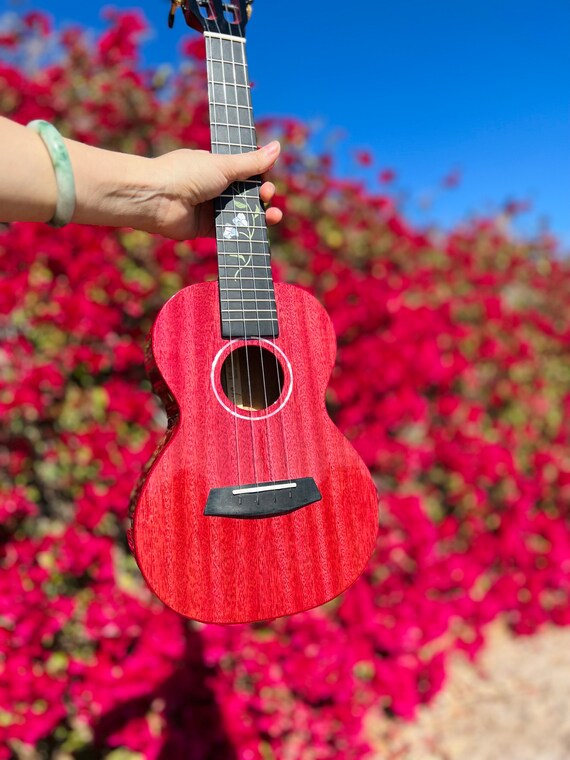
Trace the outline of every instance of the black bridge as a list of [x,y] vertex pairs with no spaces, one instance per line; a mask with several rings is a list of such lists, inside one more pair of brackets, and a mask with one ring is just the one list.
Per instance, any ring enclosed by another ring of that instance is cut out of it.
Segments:
[[321,500],[322,496],[313,478],[304,478],[211,489],[206,504],[204,515],[240,518],[260,518],[277,516],[287,514],[310,504]]

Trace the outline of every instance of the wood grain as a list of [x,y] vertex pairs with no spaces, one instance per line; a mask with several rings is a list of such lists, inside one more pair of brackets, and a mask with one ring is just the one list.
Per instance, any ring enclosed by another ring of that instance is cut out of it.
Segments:
[[[154,383],[170,414],[170,429],[135,494],[132,518],[132,547],[143,576],[158,598],[178,613],[203,622],[226,624],[270,619],[315,607],[337,596],[358,578],[374,549],[378,523],[376,490],[364,463],[328,417],[324,402],[326,387],[335,358],[336,341],[328,315],[313,296],[291,285],[275,284],[280,336],[272,342],[284,353],[291,365],[281,397],[267,410],[253,412],[237,411],[248,419],[236,418],[217,400],[211,380],[212,365],[217,354],[228,350],[228,342],[221,338],[217,283],[204,283],[183,289],[166,303],[153,326],[149,355]],[[203,510],[210,488],[304,477],[313,476],[324,499],[284,516],[254,519],[203,516]],[[267,415],[280,407],[289,389],[291,395],[279,412]],[[214,384],[221,391],[219,373],[214,373]]]

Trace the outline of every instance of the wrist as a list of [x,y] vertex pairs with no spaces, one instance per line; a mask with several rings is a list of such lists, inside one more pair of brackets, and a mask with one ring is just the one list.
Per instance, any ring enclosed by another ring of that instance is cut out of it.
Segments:
[[53,216],[57,201],[57,187],[54,170],[50,156],[40,136],[34,131],[4,117],[0,117],[0,137],[5,148],[0,155],[0,175],[2,179],[0,190],[0,221],[5,222],[19,221],[24,222],[48,222]]

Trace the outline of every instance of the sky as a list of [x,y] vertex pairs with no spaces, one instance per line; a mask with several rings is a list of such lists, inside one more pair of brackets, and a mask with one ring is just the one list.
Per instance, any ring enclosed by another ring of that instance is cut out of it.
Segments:
[[[247,29],[247,51],[256,117],[273,115],[296,116],[315,126],[314,148],[334,142],[335,170],[339,175],[362,178],[373,190],[379,189],[378,172],[389,167],[398,175],[392,189],[400,197],[407,215],[420,227],[436,224],[447,228],[471,216],[496,213],[507,200],[529,201],[532,209],[520,217],[517,227],[521,234],[533,235],[547,225],[570,252],[570,3],[566,0],[471,0],[400,0],[391,4],[364,0],[255,0],[253,15]],[[174,31],[167,28],[168,0],[146,0],[138,4],[117,0],[114,7],[143,9],[154,31],[143,47],[146,64],[179,63],[177,50],[182,37],[197,34],[186,27],[180,13]],[[52,15],[58,27],[76,21],[100,30],[104,25],[100,15],[107,3],[63,0],[0,0],[0,12],[39,8]],[[370,168],[358,167],[353,156],[360,149],[372,151],[374,162]],[[443,178],[453,173],[461,179],[455,188],[444,188]]]

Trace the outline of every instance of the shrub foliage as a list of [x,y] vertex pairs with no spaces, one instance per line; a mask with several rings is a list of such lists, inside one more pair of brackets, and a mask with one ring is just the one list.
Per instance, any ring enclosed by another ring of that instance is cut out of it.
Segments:
[[[482,643],[484,626],[501,612],[517,632],[530,633],[544,622],[570,623],[570,455],[569,274],[549,239],[515,242],[495,220],[477,220],[446,235],[420,234],[405,222],[391,198],[335,176],[330,156],[308,154],[306,126],[292,119],[262,121],[260,132],[281,138],[285,151],[274,175],[285,220],[272,234],[275,275],[312,291],[330,312],[339,340],[338,360],[327,395],[331,414],[371,468],[381,495],[381,520],[376,553],[362,578],[342,597],[318,610],[266,624],[226,627],[194,625],[164,608],[144,586],[125,540],[130,492],[163,431],[164,419],[143,370],[144,339],[161,304],[182,286],[216,277],[214,240],[175,242],[128,230],[70,226],[56,232],[44,225],[12,224],[0,233],[0,517],[0,757],[96,758],[362,758],[369,751],[362,719],[372,709],[408,718],[442,686],[448,652],[459,647],[473,655]],[[0,34],[0,112],[20,122],[46,117],[68,136],[111,149],[157,155],[177,147],[209,148],[204,58],[200,42],[189,40],[179,72],[143,69],[137,56],[145,21],[139,14],[110,11],[108,30],[95,39],[79,28],[55,31],[43,15],[32,12]]]

